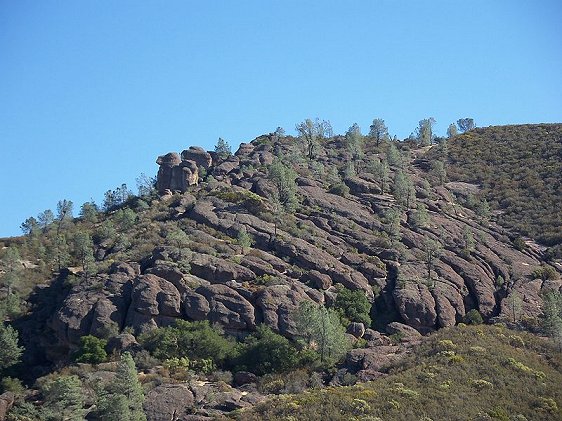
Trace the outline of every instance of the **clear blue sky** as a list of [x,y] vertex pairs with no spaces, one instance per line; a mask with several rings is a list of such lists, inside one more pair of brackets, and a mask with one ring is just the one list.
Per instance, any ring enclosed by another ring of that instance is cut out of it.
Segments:
[[125,182],[132,188],[139,173],[156,174],[156,156],[171,151],[180,151],[194,144],[211,149],[220,135],[235,147],[279,126],[293,134],[295,123],[314,116],[331,121],[335,132],[343,132],[355,121],[366,131],[373,118],[384,118],[392,134],[405,139],[422,118],[433,116],[437,121],[437,132],[444,133],[448,124],[462,117],[473,117],[479,126],[562,121],[562,1],[436,1],[286,1],[168,1],[52,1],[0,0],[0,236],[18,235],[20,222],[48,208],[55,209],[58,199],[68,198],[78,207],[92,197],[100,204],[104,192]]

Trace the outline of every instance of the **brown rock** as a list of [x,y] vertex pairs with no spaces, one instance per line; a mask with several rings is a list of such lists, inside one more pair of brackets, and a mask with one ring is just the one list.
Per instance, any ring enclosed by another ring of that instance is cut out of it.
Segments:
[[227,329],[240,330],[252,330],[255,326],[255,318],[253,306],[241,295],[233,289],[225,285],[219,284],[198,287],[196,292],[204,297],[209,304],[210,309],[207,318],[212,322],[219,323]]
[[191,161],[195,162],[198,167],[202,167],[206,169],[210,168],[212,164],[212,159],[211,155],[202,148],[197,146],[190,146],[188,149],[183,151],[181,155],[182,160]]
[[315,288],[323,290],[329,289],[332,285],[332,281],[330,276],[321,273],[316,270],[312,270],[305,273],[302,278],[302,282],[311,282]]
[[263,322],[274,330],[284,335],[293,336],[298,333],[295,326],[294,315],[298,308],[301,302],[311,300],[302,287],[296,283],[292,285],[275,285],[265,288],[258,293],[255,300],[256,307],[260,309],[263,315]]
[[365,332],[365,327],[363,323],[355,322],[353,322],[348,325],[347,329],[347,333],[351,334],[352,335],[356,338],[362,338]]
[[181,316],[181,300],[179,291],[170,282],[151,274],[141,275],[134,280],[131,296],[131,303],[127,316],[127,325],[132,327],[137,333],[141,333],[154,327],[159,326],[165,326],[171,324],[177,318]]
[[404,282],[403,287],[397,288],[393,291],[393,295],[397,309],[405,323],[414,328],[423,330],[430,329],[434,329],[437,321],[437,314],[435,308],[435,301],[431,293],[428,289],[426,285],[412,281]]
[[8,412],[12,407],[15,401],[15,395],[11,392],[6,392],[0,395],[0,421],[4,421]]
[[404,336],[404,338],[414,338],[422,336],[418,331],[410,326],[397,322],[391,322],[386,326],[386,330],[389,335],[400,334]]
[[250,372],[244,371],[239,371],[234,374],[234,385],[239,386],[252,383],[257,383],[258,377],[254,374]]
[[179,420],[191,413],[194,403],[194,397],[192,392],[187,384],[162,384],[152,389],[147,393],[143,407],[145,413],[148,421],[162,421]]

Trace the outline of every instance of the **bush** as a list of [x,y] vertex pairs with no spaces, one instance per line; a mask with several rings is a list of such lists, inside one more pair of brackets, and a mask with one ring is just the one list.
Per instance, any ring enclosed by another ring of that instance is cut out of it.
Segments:
[[533,279],[537,279],[538,278],[544,280],[555,280],[558,278],[558,274],[556,270],[551,266],[547,265],[544,265],[539,268],[535,269],[532,274]]
[[463,319],[464,323],[474,325],[478,325],[483,323],[483,319],[479,311],[475,309],[473,309],[466,313],[466,314]]
[[344,318],[352,322],[357,322],[364,323],[367,328],[371,325],[371,319],[370,314],[371,306],[364,292],[360,290],[351,290],[339,285],[338,292],[334,307]]
[[1,393],[7,392],[11,392],[17,395],[21,394],[25,389],[20,379],[9,377],[3,377],[0,382],[0,387]]
[[236,371],[249,371],[258,375],[262,375],[270,373],[277,373],[289,371],[299,366],[301,359],[298,350],[284,337],[274,332],[268,327],[264,325],[260,325],[255,333],[247,337],[244,342],[238,346],[238,357],[233,359],[232,363]]
[[329,191],[329,193],[335,194],[344,197],[349,194],[350,190],[350,189],[345,183],[341,182],[340,182],[330,186]]
[[219,330],[211,326],[208,321],[204,321],[190,322],[182,320],[177,320],[174,326],[155,329],[145,334],[141,335],[139,339],[142,345],[155,357],[161,360],[185,357],[192,361],[196,360],[211,359],[215,365],[221,366],[227,359],[232,357],[234,346],[233,341],[224,337]]
[[103,339],[98,338],[92,335],[88,335],[80,338],[80,347],[75,357],[75,361],[81,363],[98,364],[107,360],[107,353],[105,350],[105,346],[107,345],[107,341]]

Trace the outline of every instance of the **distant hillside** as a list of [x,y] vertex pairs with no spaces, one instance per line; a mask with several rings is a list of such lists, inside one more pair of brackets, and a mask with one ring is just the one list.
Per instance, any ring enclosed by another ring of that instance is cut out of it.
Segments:
[[448,175],[451,180],[477,183],[482,186],[484,195],[493,209],[502,210],[497,222],[546,245],[553,246],[562,244],[562,124],[542,124],[540,125],[524,125],[502,126],[475,129],[456,137],[449,142],[449,160]]

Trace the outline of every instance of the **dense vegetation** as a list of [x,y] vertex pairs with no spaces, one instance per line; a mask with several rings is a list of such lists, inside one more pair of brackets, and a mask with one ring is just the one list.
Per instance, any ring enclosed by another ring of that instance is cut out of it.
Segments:
[[538,240],[548,246],[560,246],[562,242],[562,209],[560,205],[562,198],[562,125],[546,124],[536,125],[503,126],[473,129],[448,141],[448,164],[447,173],[450,180],[476,183],[482,187],[482,193],[493,209],[499,210],[498,220],[501,224],[514,229],[522,235]]
[[238,420],[295,420],[299,419],[314,420],[465,420],[469,419],[520,420],[553,420],[562,418],[562,355],[547,341],[524,332],[512,331],[500,326],[459,326],[434,333],[418,347],[411,356],[389,368],[389,376],[373,382],[349,387],[335,387],[310,391],[296,395],[286,395],[257,406],[254,410],[240,412]]

